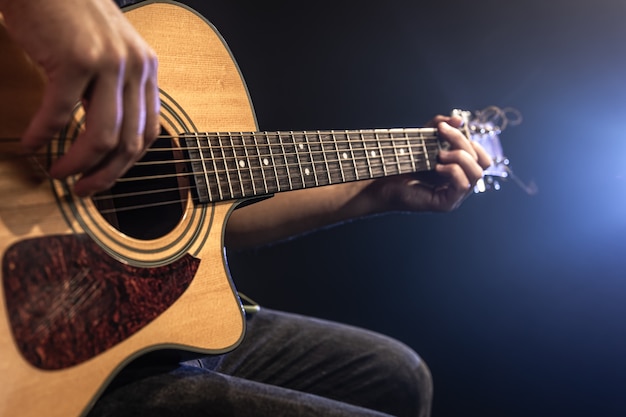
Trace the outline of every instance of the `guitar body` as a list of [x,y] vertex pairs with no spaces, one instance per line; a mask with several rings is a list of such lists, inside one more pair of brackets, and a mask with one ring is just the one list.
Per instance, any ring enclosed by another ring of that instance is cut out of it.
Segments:
[[[141,238],[137,230],[126,231],[106,210],[106,204],[74,196],[71,191],[72,180],[64,182],[49,179],[45,173],[51,161],[63,153],[83,122],[80,108],[65,132],[37,157],[27,158],[21,156],[18,139],[37,108],[45,82],[39,71],[9,39],[0,24],[0,95],[0,260],[2,264],[0,294],[0,416],[41,417],[73,417],[85,414],[108,382],[125,363],[146,352],[164,348],[179,348],[209,354],[223,353],[236,347],[243,337],[245,324],[242,307],[231,281],[224,258],[223,237],[225,223],[236,202],[195,204],[184,179],[178,180],[177,203],[167,230]],[[176,135],[185,132],[212,131],[256,131],[256,121],[244,81],[224,41],[209,23],[191,10],[172,2],[153,2],[125,10],[129,19],[159,55],[159,82],[162,93],[162,134],[171,135],[176,156]],[[162,222],[147,215],[150,219],[139,231]]]

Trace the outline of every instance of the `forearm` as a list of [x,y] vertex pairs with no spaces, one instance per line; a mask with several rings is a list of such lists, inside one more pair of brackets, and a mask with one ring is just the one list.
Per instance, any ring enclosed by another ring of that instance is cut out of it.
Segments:
[[262,245],[299,235],[318,229],[350,220],[374,214],[381,210],[369,194],[363,191],[372,181],[360,181],[351,183],[280,193],[271,198],[243,207],[234,211],[227,224],[225,242],[227,247],[238,249]]

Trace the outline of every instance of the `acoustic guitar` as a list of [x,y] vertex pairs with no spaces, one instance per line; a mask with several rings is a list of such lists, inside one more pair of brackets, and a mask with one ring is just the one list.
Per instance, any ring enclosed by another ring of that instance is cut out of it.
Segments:
[[[219,354],[236,348],[245,333],[245,311],[229,275],[223,247],[223,232],[230,212],[243,201],[286,191],[432,169],[442,145],[434,128],[419,128],[337,131],[259,132],[253,108],[243,78],[224,40],[211,24],[191,9],[170,1],[153,1],[125,9],[126,16],[158,53],[161,96],[161,135],[152,148],[110,191],[82,199],[71,192],[76,178],[60,181],[49,178],[47,168],[65,152],[84,126],[84,113],[79,104],[66,128],[44,150],[34,155],[23,155],[18,140],[39,104],[46,81],[38,67],[11,41],[0,23],[0,195],[0,247],[1,265],[0,310],[0,415],[8,417],[74,417],[86,414],[110,379],[132,359],[156,349],[181,349],[204,354]],[[472,139],[486,139],[501,160],[496,128],[470,120],[465,124]],[[486,179],[507,176],[494,170]]]

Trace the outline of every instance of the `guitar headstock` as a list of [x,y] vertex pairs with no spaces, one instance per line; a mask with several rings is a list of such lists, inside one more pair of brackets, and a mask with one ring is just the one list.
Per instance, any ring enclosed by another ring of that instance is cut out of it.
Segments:
[[530,194],[534,194],[536,190],[534,185],[525,185],[515,177],[509,165],[510,161],[505,155],[500,140],[500,135],[507,126],[521,124],[522,116],[517,110],[510,108],[501,109],[493,105],[482,110],[472,112],[464,110],[453,110],[452,115],[461,117],[463,121],[462,129],[471,140],[480,144],[492,158],[492,164],[484,171],[482,179],[474,186],[474,193],[480,193],[491,190],[499,190],[501,186],[501,181],[511,178]]

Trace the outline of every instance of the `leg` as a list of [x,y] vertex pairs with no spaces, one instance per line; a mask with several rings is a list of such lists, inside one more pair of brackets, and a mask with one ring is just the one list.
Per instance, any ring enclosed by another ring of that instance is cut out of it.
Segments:
[[133,417],[140,416],[163,417],[346,417],[392,417],[386,414],[313,395],[231,376],[193,366],[183,365],[174,370],[141,378],[110,391],[97,402],[89,417]]
[[170,367],[131,367],[123,372],[114,388],[109,390],[97,403],[89,417],[150,415],[156,417],[183,416],[187,417],[202,416],[264,417],[295,416],[383,416],[387,415],[428,417],[430,413],[432,386],[429,372],[425,365],[414,352],[398,342],[383,336],[352,327],[263,309],[249,320],[245,341],[234,351],[226,355],[187,362],[180,366]]
[[249,380],[311,394],[400,416],[426,417],[430,415],[432,396],[432,382],[429,370],[417,354],[403,344],[388,337],[355,327],[266,309],[262,309],[257,315],[249,320],[246,336],[241,346],[221,359],[218,365],[206,359],[195,362],[200,366],[215,368],[218,372]]

